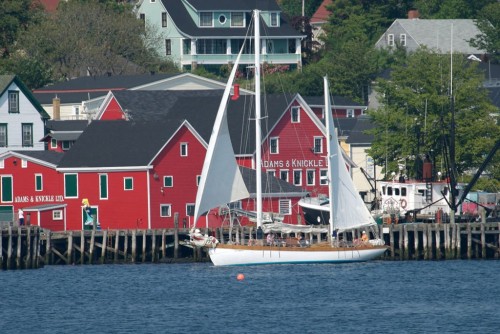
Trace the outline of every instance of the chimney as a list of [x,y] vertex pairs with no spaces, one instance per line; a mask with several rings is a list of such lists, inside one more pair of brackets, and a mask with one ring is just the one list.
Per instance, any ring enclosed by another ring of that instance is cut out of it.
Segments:
[[60,99],[56,96],[57,97],[53,98],[53,119],[56,120],[60,120]]
[[408,11],[408,19],[419,19],[419,13],[417,9],[412,9]]

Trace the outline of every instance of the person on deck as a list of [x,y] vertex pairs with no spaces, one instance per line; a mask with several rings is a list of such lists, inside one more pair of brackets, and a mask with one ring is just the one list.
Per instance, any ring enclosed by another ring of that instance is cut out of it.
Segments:
[[274,237],[273,234],[269,233],[267,236],[266,240],[269,247],[270,246],[272,245],[274,241]]
[[22,226],[24,225],[24,213],[22,209],[20,208],[18,211],[18,213],[19,225]]
[[362,233],[361,240],[364,242],[368,242],[369,239],[367,234],[364,230]]
[[263,245],[263,231],[261,226],[260,225],[257,229],[256,234],[257,244],[261,246]]

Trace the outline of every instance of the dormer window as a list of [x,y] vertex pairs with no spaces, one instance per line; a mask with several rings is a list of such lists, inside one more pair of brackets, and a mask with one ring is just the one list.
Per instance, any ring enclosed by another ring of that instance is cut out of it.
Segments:
[[275,12],[270,14],[270,26],[273,27],[278,27],[278,13]]
[[244,27],[244,17],[243,12],[234,12],[232,13],[231,14],[231,26],[234,27]]
[[201,13],[200,14],[200,27],[212,27],[213,25],[213,14],[210,12],[203,12]]

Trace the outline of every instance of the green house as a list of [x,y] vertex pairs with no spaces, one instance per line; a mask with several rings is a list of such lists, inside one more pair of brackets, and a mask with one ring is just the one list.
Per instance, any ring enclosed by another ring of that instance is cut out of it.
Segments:
[[[290,25],[287,18],[274,0],[257,1],[237,0],[143,0],[138,9],[138,15],[144,22],[145,26],[158,29],[158,33],[162,36],[163,43],[158,46],[159,53],[172,60],[182,69],[190,70],[202,65],[206,67],[226,65],[234,62],[246,36],[252,36],[253,30],[249,29],[253,9],[259,9],[261,13],[261,62],[273,65],[285,65],[292,69],[301,68],[301,40],[303,36]],[[241,64],[253,64],[253,45],[248,43]]]

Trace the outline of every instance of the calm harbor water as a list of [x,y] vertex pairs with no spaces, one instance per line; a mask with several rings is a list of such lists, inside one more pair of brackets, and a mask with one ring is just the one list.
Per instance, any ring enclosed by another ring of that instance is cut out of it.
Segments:
[[[295,265],[240,267],[213,267],[210,263],[186,264],[108,265],[82,266],[50,266],[37,270],[0,272],[0,333],[211,333],[498,333],[500,326],[500,261],[457,261],[390,262],[378,261],[366,263],[334,265]],[[242,282],[235,279],[240,272],[246,276]]]

